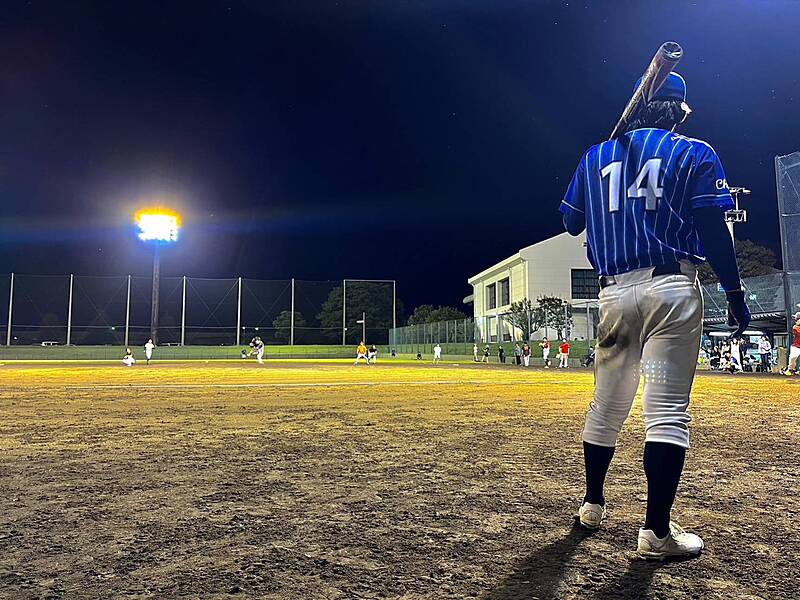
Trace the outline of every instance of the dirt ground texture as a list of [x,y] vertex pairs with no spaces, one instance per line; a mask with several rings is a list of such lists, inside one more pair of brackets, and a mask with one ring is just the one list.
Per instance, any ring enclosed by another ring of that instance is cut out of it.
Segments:
[[623,432],[608,482],[609,519],[605,528],[591,535],[574,528],[572,518],[582,491],[582,458],[579,436],[593,381],[589,372],[441,365],[380,365],[376,367],[288,362],[267,364],[201,363],[124,367],[117,365],[7,365],[0,367],[0,589],[1,598],[432,598],[539,599],[554,598],[794,598],[799,577],[797,512],[800,454],[800,381],[779,377],[699,375],[692,395],[693,438],[674,518],[706,539],[707,550],[696,560],[654,564],[635,559],[635,544],[645,505],[645,482],[641,464],[643,433],[639,400]]

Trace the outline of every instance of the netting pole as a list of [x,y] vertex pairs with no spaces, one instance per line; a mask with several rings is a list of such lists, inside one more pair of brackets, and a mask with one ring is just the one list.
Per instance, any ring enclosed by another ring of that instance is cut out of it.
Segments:
[[151,337],[154,344],[158,344],[159,308],[160,262],[160,250],[158,242],[153,242],[154,252],[153,272],[151,304]]
[[10,275],[10,287],[9,300],[8,313],[7,334],[6,345],[11,346],[12,324],[13,293],[14,291],[14,275],[13,271]]
[[181,346],[183,347],[185,344],[185,327],[186,305],[186,292],[187,278],[184,274],[182,284],[182,300],[181,323]]
[[131,285],[131,275],[128,275],[127,280],[126,308],[125,327],[125,339],[124,343],[127,349],[129,343],[129,334],[130,312]]
[[70,274],[69,284],[68,305],[67,324],[66,341],[66,345],[69,346],[71,341],[71,329],[72,315],[73,293],[73,287],[74,275]]
[[242,288],[242,279],[240,276],[238,279],[238,290],[237,309],[236,344],[237,346],[241,345],[241,310]]
[[393,314],[392,327],[391,346],[396,347],[397,324],[396,319],[397,315],[396,306],[396,280],[392,280],[393,288],[393,296],[392,300],[393,304]]
[[590,305],[588,301],[587,300],[586,308],[586,312],[587,334],[587,338],[586,336],[587,342],[591,339],[590,318]]
[[294,346],[294,337],[295,315],[295,280],[293,277],[291,280],[291,304],[290,327],[290,346]]
[[346,344],[346,280],[343,280],[343,287],[342,310],[342,345],[345,346]]

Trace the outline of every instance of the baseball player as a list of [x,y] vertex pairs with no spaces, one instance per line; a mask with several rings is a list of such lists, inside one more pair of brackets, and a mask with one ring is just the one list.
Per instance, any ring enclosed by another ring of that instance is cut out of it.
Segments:
[[559,347],[559,364],[558,368],[568,368],[569,362],[570,346],[568,340],[563,339]]
[[630,124],[618,137],[591,147],[582,157],[560,207],[566,231],[575,236],[587,229],[587,257],[600,276],[599,322],[595,355],[595,391],[582,434],[586,475],[586,492],[577,517],[586,528],[599,528],[606,515],[603,485],[621,428],[628,415],[641,377],[644,372],[643,410],[646,430],[644,461],[648,492],[646,516],[638,537],[638,555],[651,559],[699,555],[705,543],[670,521],[670,514],[689,445],[689,397],[698,356],[702,326],[703,304],[696,266],[707,259],[727,294],[729,326],[738,326],[734,338],[742,333],[750,321],[731,239],[724,222],[724,211],[734,207],[723,169],[715,150],[705,142],[676,134],[674,129],[688,117],[685,80],[672,72],[654,97],[635,114]]
[[473,344],[473,358],[474,362],[478,362],[478,349],[477,344]]
[[155,346],[152,339],[148,339],[148,340],[144,346],[146,360],[146,364],[149,365],[152,358],[153,351]]
[[438,342],[434,347],[433,350],[433,362],[434,364],[438,364],[440,362],[441,358],[442,349]]
[[794,315],[795,321],[792,331],[793,337],[793,341],[790,347],[788,363],[786,370],[784,372],[785,375],[790,376],[797,372],[798,362],[800,358],[800,311]]
[[547,338],[543,338],[539,345],[542,349],[542,353],[544,362],[544,368],[550,368],[550,361],[549,357],[551,345]]
[[365,363],[369,366],[369,360],[367,355],[368,353],[367,347],[362,340],[357,347],[356,351],[357,355],[355,360],[354,365],[358,364],[360,359],[364,359]]
[[134,358],[132,350],[130,348],[126,348],[125,354],[122,360],[123,364],[129,367],[133,366],[136,362],[135,358]]
[[256,336],[251,340],[250,345],[251,349],[250,356],[255,355],[257,360],[259,364],[263,364],[263,358],[265,347],[264,343],[260,336]]
[[367,360],[368,364],[376,364],[377,360],[377,356],[378,350],[374,343],[368,348]]

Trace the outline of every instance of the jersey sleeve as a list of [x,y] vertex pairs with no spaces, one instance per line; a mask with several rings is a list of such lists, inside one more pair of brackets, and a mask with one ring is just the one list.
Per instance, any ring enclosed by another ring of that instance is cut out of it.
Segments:
[[586,184],[585,161],[585,154],[576,169],[559,209],[561,213],[569,217],[571,213],[576,212],[581,214],[581,217],[585,212],[585,188]]
[[734,204],[720,159],[714,150],[708,145],[702,143],[695,146],[696,155],[690,183],[689,195],[692,208],[702,208],[716,206],[723,210],[730,210],[734,208]]

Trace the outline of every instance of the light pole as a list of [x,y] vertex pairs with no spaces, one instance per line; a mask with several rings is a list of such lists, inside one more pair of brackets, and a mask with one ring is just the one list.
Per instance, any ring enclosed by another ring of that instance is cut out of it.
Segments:
[[750,195],[752,190],[742,187],[731,187],[729,190],[734,200],[735,208],[732,210],[725,212],[725,220],[729,230],[731,238],[735,240],[734,233],[734,223],[747,223],[747,213],[745,209],[740,209],[739,202],[739,195]]
[[164,209],[147,209],[136,213],[136,221],[140,231],[138,237],[142,240],[153,244],[153,274],[151,305],[151,313],[150,336],[154,343],[158,343],[159,294],[160,272],[160,249],[162,245],[177,241],[178,233],[180,226],[180,218],[178,214]]

